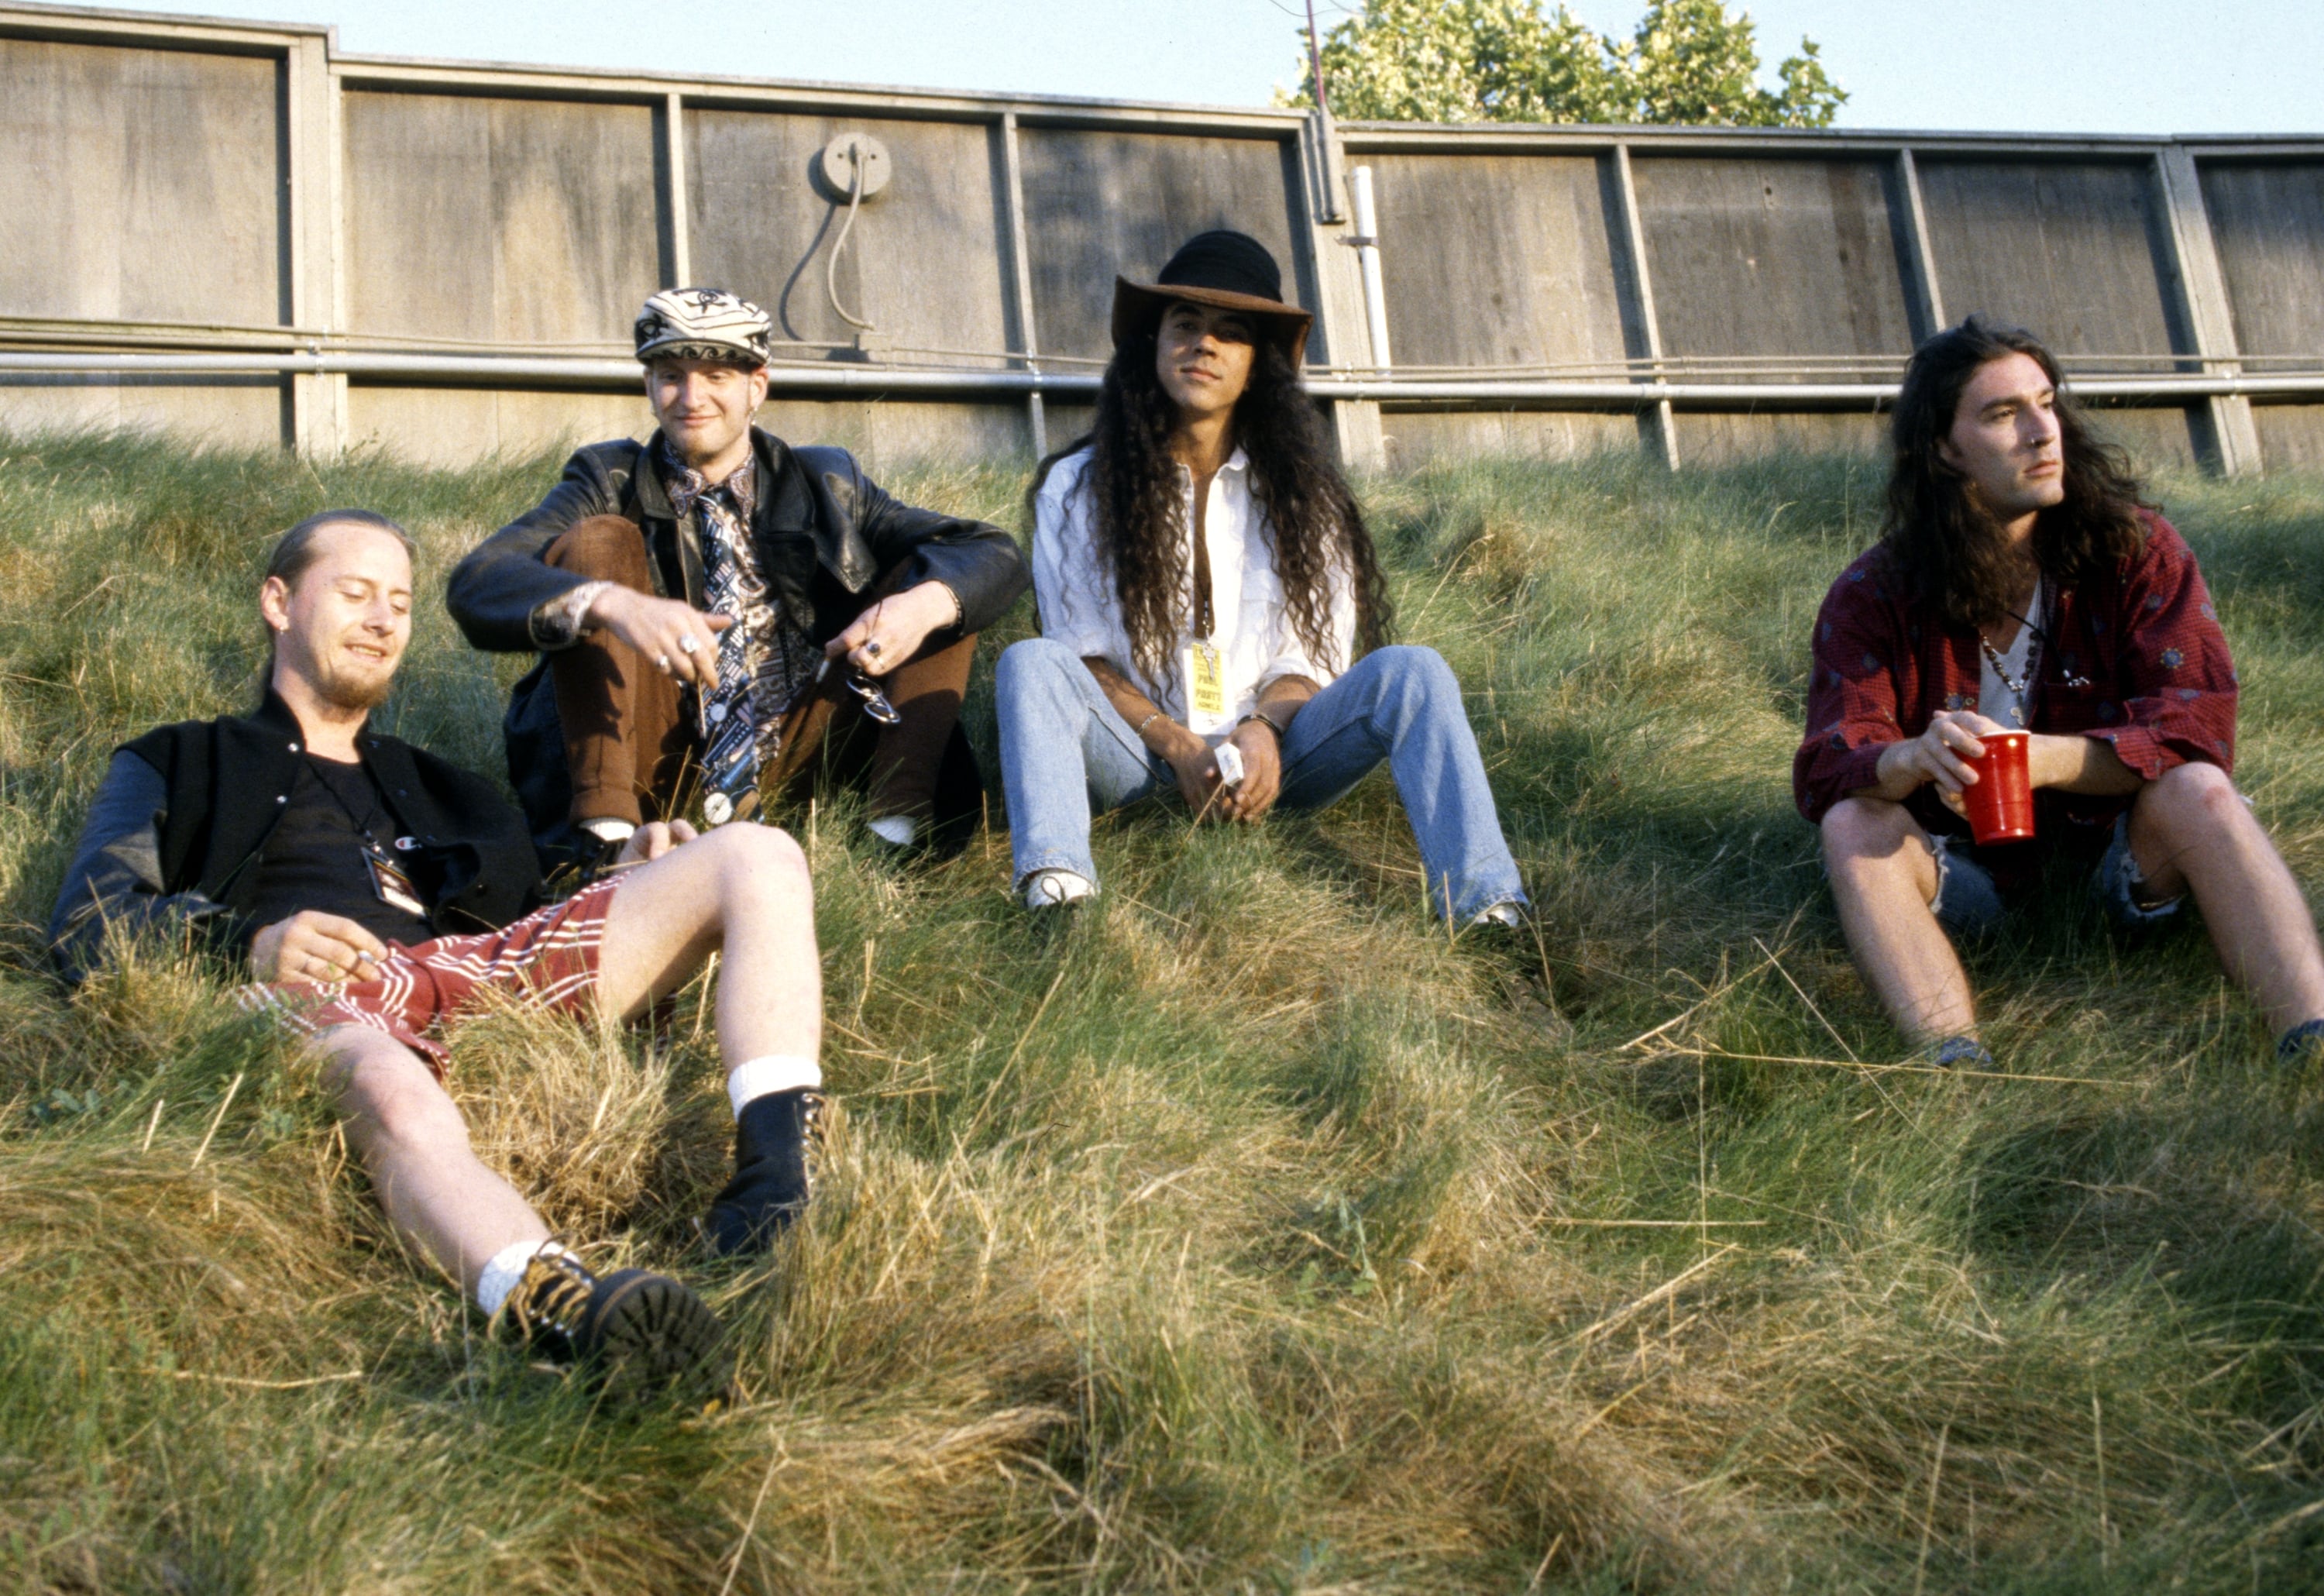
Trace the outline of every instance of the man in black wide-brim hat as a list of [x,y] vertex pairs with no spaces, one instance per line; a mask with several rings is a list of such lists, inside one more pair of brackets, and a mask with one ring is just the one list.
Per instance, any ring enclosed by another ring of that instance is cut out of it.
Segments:
[[1460,925],[1521,925],[1526,899],[1453,675],[1433,649],[1389,645],[1386,586],[1356,499],[1333,461],[1299,369],[1310,314],[1284,299],[1277,263],[1255,238],[1220,229],[1188,240],[1150,283],[1117,279],[1111,321],[1114,347],[1093,431],[1052,463],[1037,487],[1034,572],[1043,636],[1012,646],[1000,662],[996,689],[1018,890],[1036,911],[1080,901],[1098,890],[1090,845],[1091,814],[1176,789],[1196,817],[1257,823],[1278,802],[1304,809],[1332,804],[1385,760],[1414,826],[1432,909]]

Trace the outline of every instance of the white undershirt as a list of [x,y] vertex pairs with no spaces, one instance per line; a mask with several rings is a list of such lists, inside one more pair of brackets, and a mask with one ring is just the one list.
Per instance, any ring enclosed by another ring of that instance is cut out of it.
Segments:
[[[1329,613],[1336,670],[1311,657],[1291,623],[1274,564],[1273,531],[1250,490],[1249,461],[1239,447],[1213,477],[1202,521],[1213,580],[1214,633],[1225,710],[1221,715],[1189,714],[1183,666],[1189,637],[1176,639],[1163,681],[1150,679],[1135,666],[1112,580],[1099,566],[1092,540],[1090,495],[1080,491],[1091,456],[1086,449],[1056,463],[1037,498],[1033,568],[1043,634],[1085,658],[1102,658],[1144,690],[1158,708],[1215,744],[1243,717],[1255,710],[1259,687],[1284,675],[1300,675],[1327,686],[1352,658],[1356,624],[1353,588],[1344,562],[1335,562],[1330,580]],[[1192,475],[1181,466],[1182,512],[1192,521]],[[1182,593],[1192,624],[1192,569],[1182,575]]]
[[[2033,683],[2028,674],[2028,661],[2033,657],[2035,629],[2032,624],[2022,623],[2010,648],[2001,651],[2002,663],[2009,677],[2025,685],[2024,695],[2012,692],[1980,645],[1979,713],[2008,727],[2027,729]],[[2042,613],[2042,582],[2038,576],[2024,614],[2037,618]]]

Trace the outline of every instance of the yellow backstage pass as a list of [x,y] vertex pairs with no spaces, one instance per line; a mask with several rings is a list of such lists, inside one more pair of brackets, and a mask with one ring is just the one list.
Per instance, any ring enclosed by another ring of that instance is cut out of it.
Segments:
[[1187,652],[1186,666],[1187,700],[1190,713],[1196,715],[1221,716],[1227,712],[1217,649],[1211,641],[1204,640],[1190,643]]

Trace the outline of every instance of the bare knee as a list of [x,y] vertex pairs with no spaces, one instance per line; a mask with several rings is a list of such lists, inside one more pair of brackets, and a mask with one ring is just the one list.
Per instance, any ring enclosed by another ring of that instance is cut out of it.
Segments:
[[1896,853],[1918,830],[1918,824],[1902,804],[1881,798],[1844,798],[1828,810],[1820,826],[1822,849],[1828,863],[1836,866],[1868,859],[1889,857]]
[[2193,841],[2196,834],[2238,823],[2249,814],[2229,776],[2217,765],[2192,761],[2170,769],[2141,790],[2135,804],[2143,816],[2172,835],[2174,841]]
[[438,1147],[449,1143],[466,1144],[466,1125],[445,1089],[422,1060],[403,1045],[374,1033],[342,1031],[326,1038],[327,1075],[333,1084],[351,1137],[364,1153],[390,1147]]
[[811,877],[805,852],[788,833],[778,827],[756,825],[732,825],[715,831],[696,844],[715,849],[714,872],[721,901],[730,909],[774,905],[804,909],[811,899]]

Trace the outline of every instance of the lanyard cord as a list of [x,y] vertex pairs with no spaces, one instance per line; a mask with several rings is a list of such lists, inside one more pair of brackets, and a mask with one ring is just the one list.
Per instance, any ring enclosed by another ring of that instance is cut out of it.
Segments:
[[1197,530],[1192,533],[1194,543],[1194,636],[1206,642],[1213,636],[1215,625],[1212,570],[1208,556],[1206,538]]
[[325,771],[321,761],[310,753],[304,756],[316,780],[329,794],[343,811],[358,835],[374,847],[378,846],[378,839],[371,826],[382,811],[383,805],[377,783],[364,765],[358,760],[354,768],[363,778],[372,801],[368,813],[359,817],[336,783]]
[[1209,641],[1214,634],[1215,623],[1213,575],[1208,551],[1205,521],[1195,503],[1196,485],[1192,469],[1182,463],[1179,468],[1186,475],[1187,492],[1184,503],[1192,551],[1194,594],[1193,635],[1200,641]]

